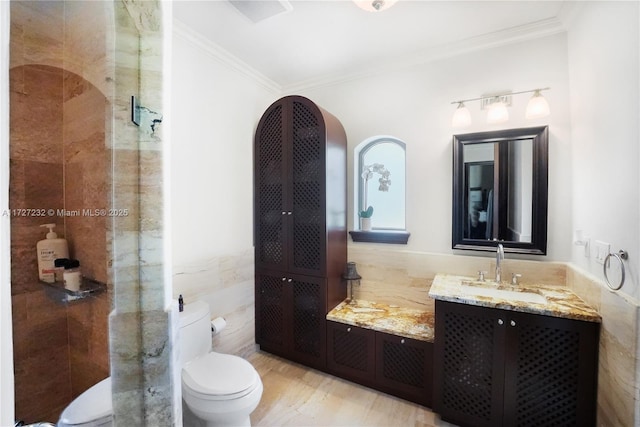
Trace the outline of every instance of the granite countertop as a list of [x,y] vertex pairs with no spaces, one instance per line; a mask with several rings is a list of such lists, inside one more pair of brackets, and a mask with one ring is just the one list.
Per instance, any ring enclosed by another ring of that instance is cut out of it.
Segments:
[[362,300],[355,300],[350,304],[345,300],[327,314],[327,320],[342,323],[422,341],[434,342],[434,324],[435,316],[433,312],[412,309]]
[[[537,314],[593,322],[601,322],[600,314],[569,289],[565,287],[539,284],[526,284],[512,285],[503,283],[499,284],[490,281],[480,282],[476,279],[467,277],[443,274],[438,274],[434,279],[429,293],[430,297],[439,300]],[[540,301],[534,300],[540,296],[545,298]],[[500,291],[507,291],[501,296]]]

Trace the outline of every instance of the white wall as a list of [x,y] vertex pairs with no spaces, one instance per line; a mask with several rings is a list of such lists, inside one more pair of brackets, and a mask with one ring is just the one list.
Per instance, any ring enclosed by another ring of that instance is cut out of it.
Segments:
[[[611,251],[623,249],[629,252],[629,259],[626,263],[627,279],[621,292],[640,300],[639,278],[640,248],[640,176],[639,172],[640,150],[640,106],[639,68],[640,32],[639,2],[591,2],[578,10],[571,22],[568,33],[568,49],[571,103],[572,139],[573,143],[572,158],[573,228],[584,230],[585,235],[611,244]],[[602,279],[602,265],[595,262],[594,256],[586,258],[582,247],[574,247],[571,261]]]
[[202,40],[193,39],[178,22],[173,40],[173,59],[171,177],[173,265],[183,265],[245,250],[253,245],[253,134],[261,114],[278,96],[246,75],[230,67],[216,58],[208,46],[202,44]]
[[[407,143],[407,228],[411,235],[408,246],[400,249],[451,254],[452,134],[548,124],[550,129],[548,256],[534,259],[565,261],[571,257],[571,215],[569,202],[572,188],[570,181],[571,150],[569,112],[569,90],[565,34],[559,34],[540,39],[483,50],[420,65],[411,68],[305,91],[301,93],[338,117],[344,125],[351,150],[364,139],[380,134],[395,136]],[[455,109],[451,102],[459,99],[474,98],[490,92],[526,90],[548,86],[552,89],[544,92],[552,111],[549,117],[533,121],[524,120],[525,108],[530,95],[514,95],[509,122],[499,125],[487,125],[478,101],[468,103],[473,122],[472,127],[463,131],[450,128],[451,117]],[[350,183],[349,196],[351,201],[353,189]]]
[[171,134],[171,166],[172,289],[174,298],[181,294],[187,304],[197,299],[208,303],[213,317],[223,316],[228,326],[213,338],[212,346],[219,352],[247,356],[255,351],[255,313],[253,246],[253,145],[254,131],[263,112],[279,96],[269,85],[208,42],[174,20]]

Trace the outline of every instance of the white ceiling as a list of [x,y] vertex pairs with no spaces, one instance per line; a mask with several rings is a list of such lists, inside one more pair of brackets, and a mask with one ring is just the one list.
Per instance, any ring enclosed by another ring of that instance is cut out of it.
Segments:
[[308,85],[313,82],[337,80],[346,76],[366,73],[382,68],[480,46],[537,36],[559,31],[561,27],[558,17],[566,3],[562,1],[456,1],[400,0],[388,10],[376,13],[365,12],[349,0],[291,0],[292,10],[255,23],[242,14],[226,0],[181,0],[173,3],[173,16],[188,28],[223,49],[280,88],[289,88]]

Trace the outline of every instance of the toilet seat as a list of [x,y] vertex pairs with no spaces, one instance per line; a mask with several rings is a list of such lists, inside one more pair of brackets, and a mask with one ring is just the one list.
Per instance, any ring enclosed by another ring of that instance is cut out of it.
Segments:
[[186,364],[182,371],[182,383],[184,392],[194,397],[205,400],[229,400],[238,399],[251,393],[260,383],[259,375],[250,363],[238,356],[211,352]]
[[111,392],[111,377],[108,377],[88,389],[75,399],[71,403],[61,414],[58,426],[79,426],[88,427],[108,425],[112,422],[113,416],[113,410]]

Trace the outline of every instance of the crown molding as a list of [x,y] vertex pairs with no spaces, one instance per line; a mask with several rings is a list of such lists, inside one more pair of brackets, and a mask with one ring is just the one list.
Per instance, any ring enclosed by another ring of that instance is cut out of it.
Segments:
[[375,63],[360,67],[360,71],[349,73],[338,73],[304,81],[283,87],[283,91],[292,93],[322,87],[329,86],[393,71],[406,69],[423,64],[470,53],[554,35],[567,31],[560,20],[554,17],[532,23],[490,33],[454,42],[432,47],[403,57],[396,58],[384,64]]
[[185,24],[179,20],[174,18],[173,21],[173,34],[182,39],[189,42],[204,51],[210,56],[233,70],[241,73],[265,88],[270,91],[279,94],[282,92],[282,87],[277,83],[226,50],[200,33],[191,29]]
[[479,36],[437,46],[402,57],[395,58],[385,63],[363,64],[358,71],[347,73],[334,73],[288,85],[281,85],[269,78],[204,36],[200,33],[189,28],[179,20],[174,19],[174,34],[194,44],[222,63],[237,71],[241,72],[267,89],[275,93],[296,93],[304,91],[333,85],[390,72],[409,68],[423,64],[470,53],[540,38],[566,32],[566,27],[560,19],[555,17],[532,23],[490,33]]

